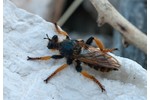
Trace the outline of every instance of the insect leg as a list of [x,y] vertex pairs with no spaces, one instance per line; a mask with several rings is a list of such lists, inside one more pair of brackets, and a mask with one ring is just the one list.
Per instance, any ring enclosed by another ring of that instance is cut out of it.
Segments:
[[102,52],[106,53],[107,52],[111,52],[119,49],[116,48],[108,49],[104,47],[103,43],[102,42],[102,41],[97,38],[94,37],[94,40],[95,42]]
[[91,44],[93,41],[94,40],[96,44],[102,52],[106,53],[107,52],[111,52],[115,50],[119,50],[117,48],[107,49],[105,48],[101,40],[95,37],[90,37],[86,42],[86,44],[91,45]]
[[28,56],[27,60],[49,60],[51,58],[56,59],[60,59],[64,57],[61,55],[52,55],[54,56],[50,56],[38,57],[33,57],[35,58],[31,57]]
[[108,52],[112,52],[116,50],[118,50],[118,48],[106,49],[108,48],[104,49],[103,48],[102,52],[107,53]]
[[99,85],[99,86],[102,90],[103,91],[101,92],[106,91],[102,84],[93,76],[89,74],[85,71],[81,71],[81,73],[83,76],[88,78],[95,82],[95,83]]
[[55,55],[51,56],[51,58],[56,59],[60,59],[64,57],[65,56],[59,55]]
[[66,39],[69,40],[70,40],[70,38],[67,34]]
[[47,83],[49,79],[50,79],[59,72],[66,68],[68,65],[69,64],[64,64],[61,66],[48,77],[43,81]]
[[68,36],[67,32],[66,32],[59,28],[57,24],[55,23],[54,23],[56,30],[58,33],[63,35]]
[[67,63],[68,65],[72,64],[73,60],[74,59],[67,58]]
[[91,45],[91,44],[93,41],[94,40],[96,44],[100,49],[101,50],[103,50],[105,48],[101,40],[100,40],[95,37],[90,37],[86,42],[86,44]]
[[90,37],[86,42],[86,44],[91,45],[91,44],[93,41],[94,37]]
[[38,57],[33,57],[35,58],[27,56],[27,60],[48,60],[52,57],[50,56]]
[[97,46],[102,50],[105,48],[101,40],[95,37],[94,36],[94,40]]
[[105,89],[101,83],[93,76],[89,74],[85,71],[83,71],[81,65],[80,66],[81,62],[79,61],[77,61],[76,69],[78,73],[79,72],[85,77],[90,79],[96,83],[96,85],[97,83],[100,88],[101,88],[102,92],[106,90]]
[[76,67],[76,71],[79,72],[83,71],[82,70],[82,66],[80,64],[82,63],[78,60],[75,62],[77,63]]

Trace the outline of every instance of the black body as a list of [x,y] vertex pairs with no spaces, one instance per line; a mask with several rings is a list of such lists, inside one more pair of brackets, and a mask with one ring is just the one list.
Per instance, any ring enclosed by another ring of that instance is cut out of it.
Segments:
[[108,54],[104,54],[98,49],[92,46],[90,46],[94,38],[92,37],[90,37],[84,44],[84,41],[82,40],[72,40],[67,36],[66,35],[66,39],[61,42],[58,42],[58,36],[56,35],[53,36],[51,40],[48,36],[47,34],[47,38],[44,38],[49,40],[48,46],[47,44],[48,49],[55,49],[59,50],[60,54],[61,55],[53,55],[52,58],[57,59],[59,59],[65,57],[67,59],[67,63],[68,65],[72,64],[73,60],[75,60],[77,64],[76,69],[77,71],[81,71],[82,69],[80,65],[81,63],[82,62],[90,66],[90,67],[96,69],[94,70],[99,70],[104,72],[105,71],[107,72],[113,70],[118,70],[118,69],[120,66],[117,60]]
[[[59,36],[55,35],[50,39],[46,33],[47,38],[43,38],[49,40],[47,45],[48,49],[55,49],[59,51],[60,52],[59,55],[46,56],[42,57],[29,57],[29,55],[27,60],[48,60],[51,58],[56,59],[60,59],[65,57],[66,59],[66,63],[68,64],[64,64],[61,66],[54,72],[48,77],[43,81],[47,83],[49,79],[51,79],[55,74],[59,72],[65,68],[69,65],[73,63],[73,61],[76,62],[76,71],[81,73],[84,76],[92,80],[99,85],[99,86],[102,90],[102,92],[106,90],[105,89],[99,81],[93,76],[87,73],[86,71],[82,70],[81,62],[85,63],[86,64],[90,67],[96,69],[94,70],[99,70],[103,72],[107,72],[113,70],[118,70],[120,67],[120,65],[116,59],[107,53],[118,49],[108,49],[104,48],[103,44],[97,38],[93,37],[90,37],[85,43],[84,41],[79,39],[75,40],[71,40],[67,34],[66,32],[60,30],[56,23],[55,25],[57,32],[66,36],[66,39],[62,40],[64,41],[59,42],[58,37]],[[93,41],[94,40],[99,48],[96,48],[92,46],[90,46]]]

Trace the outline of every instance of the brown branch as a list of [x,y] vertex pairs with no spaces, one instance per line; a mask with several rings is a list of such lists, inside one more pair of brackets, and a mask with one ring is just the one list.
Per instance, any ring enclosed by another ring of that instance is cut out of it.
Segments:
[[108,0],[90,0],[93,5],[96,9],[98,13],[99,17],[98,15],[98,23],[101,25],[105,24],[103,23],[107,23],[109,24],[115,29],[119,31],[123,36],[126,42],[127,41],[129,43],[134,45],[145,53],[147,54],[147,37],[144,33],[139,30],[124,18],[114,7],[110,4]]

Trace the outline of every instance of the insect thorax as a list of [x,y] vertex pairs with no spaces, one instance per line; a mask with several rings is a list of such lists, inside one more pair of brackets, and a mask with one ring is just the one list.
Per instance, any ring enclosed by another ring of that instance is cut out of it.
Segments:
[[81,49],[80,45],[78,45],[78,43],[74,40],[65,40],[61,42],[59,48],[60,54],[68,58],[68,57],[71,58],[75,55],[78,55],[80,53]]

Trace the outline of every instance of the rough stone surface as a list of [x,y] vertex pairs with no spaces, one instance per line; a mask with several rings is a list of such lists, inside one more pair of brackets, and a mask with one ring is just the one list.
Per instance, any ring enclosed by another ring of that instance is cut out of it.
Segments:
[[[104,85],[107,92],[102,93],[100,88],[94,83],[90,80],[85,78],[79,73],[77,73],[75,69],[73,64],[61,72],[59,73],[46,84],[42,81],[49,75],[61,65],[65,63],[65,59],[55,60],[51,59],[50,61],[27,61],[27,56],[43,56],[57,54],[57,51],[51,51],[47,49],[47,40],[44,40],[45,34],[47,34],[51,37],[56,34],[55,29],[53,24],[45,21],[41,17],[29,13],[24,10],[20,9],[15,6],[8,0],[4,0],[4,43],[4,100],[90,100],[122,100],[146,100],[147,88],[147,74],[146,70],[142,68],[139,64],[131,60],[113,55],[118,60],[121,65],[121,69],[118,71],[114,71],[107,73],[101,73],[89,68],[86,64],[83,68],[93,75]],[[59,35],[61,41],[64,37]]]

